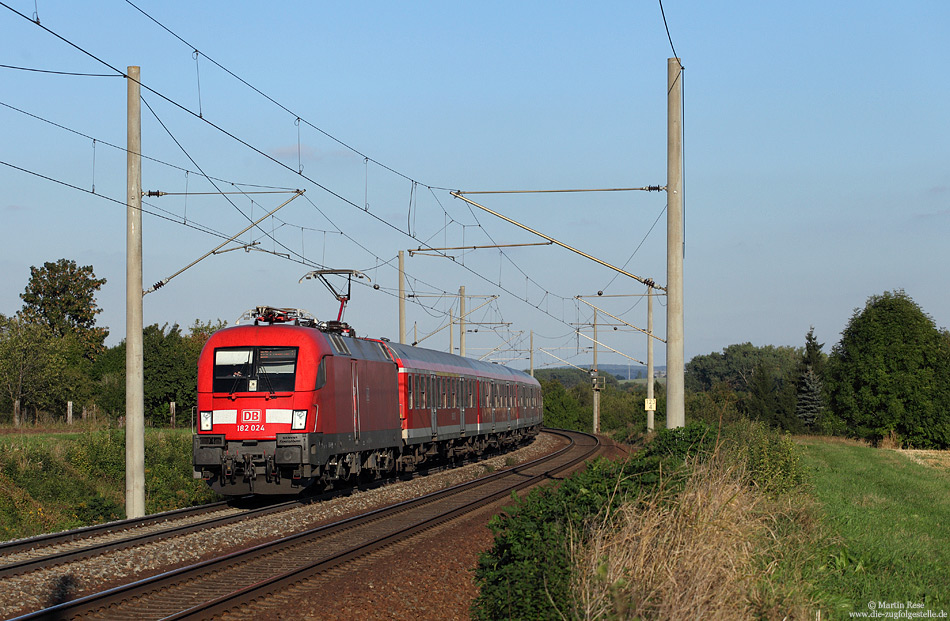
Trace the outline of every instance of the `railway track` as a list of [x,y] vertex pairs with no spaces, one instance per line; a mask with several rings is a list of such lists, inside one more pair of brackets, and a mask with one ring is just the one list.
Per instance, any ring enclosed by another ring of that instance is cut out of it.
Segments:
[[[349,489],[343,488],[311,496],[275,503],[272,497],[249,497],[174,510],[137,519],[128,519],[67,531],[0,543],[0,579],[16,576],[40,569],[49,569],[116,551],[141,546],[146,544],[284,511],[310,503],[323,501],[347,493]],[[409,479],[444,470],[447,465],[439,465],[412,473]],[[370,489],[395,482],[390,478],[363,485],[360,489]]]
[[568,446],[547,456],[456,486],[331,524],[318,527],[259,545],[28,614],[17,619],[173,619],[206,618],[265,599],[271,594],[359,558],[508,496],[514,491],[535,485],[567,470],[598,452],[601,446],[595,437],[577,433],[559,432],[571,439]]
[[281,511],[300,505],[302,501],[296,500],[263,506],[240,507],[225,501],[158,514],[140,519],[125,520],[0,544],[0,578],[20,575],[37,569],[54,567],[114,551],[133,547],[179,535],[228,524],[241,520]]

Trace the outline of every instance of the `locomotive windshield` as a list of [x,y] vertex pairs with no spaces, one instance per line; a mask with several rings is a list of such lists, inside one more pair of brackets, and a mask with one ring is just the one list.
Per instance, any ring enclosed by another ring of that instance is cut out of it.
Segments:
[[213,386],[213,392],[289,392],[295,389],[295,372],[297,353],[297,348],[287,347],[243,347],[241,348],[220,348],[215,350]]

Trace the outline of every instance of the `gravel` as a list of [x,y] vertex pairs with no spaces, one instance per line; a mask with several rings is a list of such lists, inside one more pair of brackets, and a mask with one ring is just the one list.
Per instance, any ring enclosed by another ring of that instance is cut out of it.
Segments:
[[[348,495],[241,522],[72,563],[0,580],[0,618],[9,618],[225,553],[422,495],[477,478],[489,472],[545,455],[565,443],[559,436],[540,434],[530,445],[518,450],[473,464],[403,482],[397,482],[367,491],[356,490]],[[280,612],[267,612],[255,618],[291,619],[312,618],[394,618],[437,619],[468,618],[468,606],[475,593],[472,575],[478,552],[491,545],[491,534],[484,526],[498,506],[475,512],[462,521],[428,531],[408,544],[396,545],[373,557],[371,571],[354,576],[343,573],[321,582],[319,599],[307,596]],[[318,604],[300,606],[300,601]]]

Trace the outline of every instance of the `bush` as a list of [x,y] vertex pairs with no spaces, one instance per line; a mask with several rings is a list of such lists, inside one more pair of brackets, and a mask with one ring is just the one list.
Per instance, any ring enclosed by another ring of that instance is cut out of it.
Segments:
[[571,590],[573,568],[570,559],[569,544],[588,519],[603,512],[611,513],[623,503],[637,498],[644,489],[655,489],[661,483],[673,487],[682,479],[674,460],[666,460],[656,455],[642,455],[622,462],[599,459],[590,463],[584,471],[575,474],[558,485],[538,488],[492,519],[489,525],[495,535],[494,547],[480,556],[476,577],[480,591],[472,606],[472,617],[476,619],[532,619],[571,616],[575,605]]
[[191,435],[169,431],[161,431],[148,434],[146,445],[146,509],[148,513],[154,513],[212,502],[219,498],[203,480],[193,478],[191,461],[192,445]]
[[681,460],[695,454],[707,454],[715,447],[716,429],[707,424],[700,422],[692,422],[684,427],[669,429],[664,428],[657,431],[655,437],[646,448],[646,454],[664,457],[671,457]]
[[670,503],[676,503],[690,471],[708,462],[721,449],[726,452],[730,472],[740,473],[737,480],[776,494],[792,489],[804,481],[805,473],[797,448],[787,435],[782,435],[760,422],[744,421],[726,429],[720,438],[717,428],[701,423],[693,423],[683,428],[661,429],[643,451],[624,461],[597,460],[558,485],[536,489],[491,520],[489,526],[495,535],[494,547],[480,556],[476,576],[479,592],[471,611],[474,619],[527,619],[584,617],[584,612],[571,589],[576,582],[575,551],[586,548],[593,523],[605,524],[617,519],[618,512],[637,511],[648,505],[666,508]]
[[802,461],[801,450],[792,440],[787,433],[782,433],[759,421],[744,420],[724,429],[723,438],[723,451],[743,466],[749,481],[767,493],[775,495],[786,493],[803,484],[807,478],[807,472]]

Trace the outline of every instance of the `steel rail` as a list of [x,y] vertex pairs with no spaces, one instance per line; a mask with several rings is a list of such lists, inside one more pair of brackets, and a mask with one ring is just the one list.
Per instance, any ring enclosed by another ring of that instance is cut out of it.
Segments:
[[[542,481],[588,457],[601,446],[595,437],[584,434],[573,435],[593,440],[589,447],[569,461],[533,474],[527,471],[560,457],[576,446],[574,440],[565,448],[514,468],[496,472],[484,477],[331,524],[320,526],[273,541],[211,559],[18,617],[24,619],[72,618],[89,614],[106,618],[120,618],[128,613],[130,618],[199,618],[206,618],[212,608],[233,608],[246,598],[259,599],[263,590],[269,592],[283,585],[301,580],[301,574],[312,575],[314,571],[323,571],[419,531],[472,510],[475,502],[486,504],[508,495],[513,490]],[[481,500],[458,504],[427,517],[424,511],[460,494],[503,482],[513,477],[514,482],[481,496]],[[393,526],[397,520],[408,518],[413,510],[424,513],[408,526]],[[316,558],[300,563],[306,546],[312,546]],[[134,599],[135,611],[122,611],[121,604]],[[354,544],[360,529],[367,529],[362,543]],[[282,563],[299,565],[272,569],[265,566]],[[240,572],[245,572],[245,584],[237,587]],[[373,528],[382,528],[387,532],[374,535]],[[207,599],[194,601],[203,590]],[[189,597],[192,603],[181,603]]]

